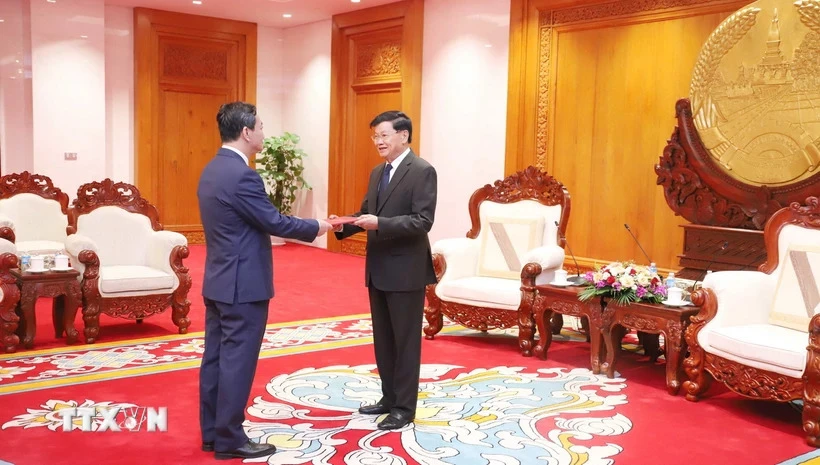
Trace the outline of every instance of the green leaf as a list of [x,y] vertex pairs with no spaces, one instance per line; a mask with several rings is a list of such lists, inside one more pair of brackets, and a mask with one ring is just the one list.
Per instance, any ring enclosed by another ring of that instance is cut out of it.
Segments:
[[308,155],[301,149],[296,146],[300,141],[300,137],[293,133],[285,132],[280,136],[272,136],[265,139],[262,150],[257,157],[257,172],[270,190],[268,197],[273,205],[283,214],[289,214],[297,197],[296,192],[302,189],[312,189],[303,177],[304,167],[302,159]]

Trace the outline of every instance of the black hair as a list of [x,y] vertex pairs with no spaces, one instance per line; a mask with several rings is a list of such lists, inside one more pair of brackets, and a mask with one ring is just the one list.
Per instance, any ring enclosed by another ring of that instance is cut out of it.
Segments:
[[256,107],[251,104],[237,101],[229,103],[223,104],[218,111],[216,119],[218,124],[220,136],[223,143],[233,142],[239,139],[242,133],[243,128],[247,127],[252,130],[256,127]]
[[398,132],[404,130],[408,131],[408,143],[412,143],[412,123],[409,117],[401,111],[387,111],[378,115],[371,121],[370,126],[372,128],[384,122],[391,122],[393,129]]

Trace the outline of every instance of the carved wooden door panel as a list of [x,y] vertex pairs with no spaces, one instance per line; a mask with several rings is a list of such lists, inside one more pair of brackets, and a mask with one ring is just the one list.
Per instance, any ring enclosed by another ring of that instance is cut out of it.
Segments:
[[136,77],[135,95],[136,165],[136,184],[144,197],[156,205],[165,228],[183,233],[191,243],[204,243],[196,193],[198,179],[202,170],[221,145],[215,117],[220,105],[229,101],[242,100],[254,103],[256,87],[256,24],[135,8],[135,55]]
[[[342,215],[358,211],[366,191],[370,172],[381,160],[370,137],[372,133],[368,123],[379,113],[390,110],[403,110],[413,121],[413,149],[418,153],[420,120],[423,7],[423,0],[408,0],[333,17],[330,157],[329,166],[329,212]],[[362,233],[343,241],[338,241],[330,235],[328,241],[329,250],[361,255],[365,253],[366,235]]]

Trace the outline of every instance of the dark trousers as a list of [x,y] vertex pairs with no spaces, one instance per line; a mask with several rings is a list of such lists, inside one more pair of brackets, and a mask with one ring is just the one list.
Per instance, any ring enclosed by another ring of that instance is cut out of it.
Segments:
[[200,422],[203,442],[214,442],[215,451],[226,452],[237,448],[249,441],[242,425],[245,419],[245,409],[248,401],[267,320],[269,300],[240,304],[227,304],[205,299],[206,311],[205,346],[200,371]]
[[382,384],[383,397],[382,402],[390,406],[415,414],[418,395],[420,368],[422,320],[424,303],[424,289],[405,292],[390,292],[382,291],[370,286],[369,293],[374,339],[375,358]]

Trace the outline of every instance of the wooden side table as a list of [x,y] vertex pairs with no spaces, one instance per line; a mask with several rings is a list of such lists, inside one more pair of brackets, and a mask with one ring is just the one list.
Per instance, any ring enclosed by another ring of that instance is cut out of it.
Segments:
[[600,329],[606,346],[606,360],[601,366],[601,370],[610,378],[614,377],[617,356],[620,351],[620,342],[628,328],[646,333],[655,334],[663,334],[665,339],[666,371],[667,390],[669,394],[676,395],[680,388],[683,375],[683,360],[687,351],[687,346],[684,338],[684,334],[692,316],[698,313],[699,307],[693,306],[673,307],[665,306],[660,304],[638,303],[622,306],[610,302],[604,306]]
[[24,272],[18,269],[10,271],[17,279],[21,294],[18,310],[21,316],[17,333],[21,337],[24,347],[30,350],[33,346],[36,329],[35,303],[38,297],[53,297],[52,317],[56,337],[61,338],[64,332],[68,344],[76,343],[78,336],[78,332],[74,326],[74,321],[78,308],[82,303],[82,297],[78,270],[71,270],[62,272],[48,271],[41,273]]
[[534,355],[544,360],[552,340],[553,334],[552,328],[548,325],[554,313],[575,316],[589,322],[587,332],[591,346],[590,365],[594,374],[600,373],[600,362],[603,357],[605,347],[600,330],[601,324],[601,302],[597,298],[583,303],[577,299],[583,287],[560,287],[549,285],[540,285],[528,289],[522,288],[522,304],[529,307],[535,321],[539,335],[539,340],[534,349]]

